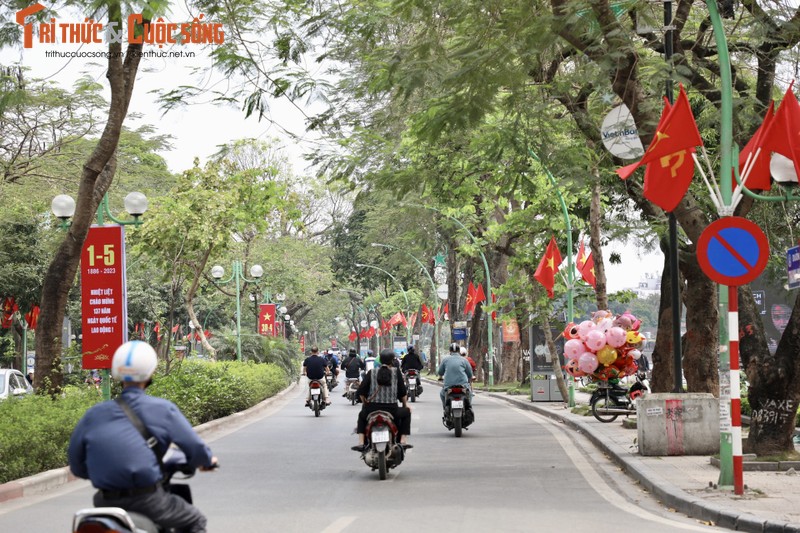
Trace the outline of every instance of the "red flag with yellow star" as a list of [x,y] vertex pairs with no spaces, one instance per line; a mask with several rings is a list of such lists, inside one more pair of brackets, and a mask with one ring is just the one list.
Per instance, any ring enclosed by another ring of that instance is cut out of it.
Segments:
[[549,298],[554,298],[553,288],[555,283],[555,276],[562,261],[562,257],[558,248],[554,237],[552,237],[548,245],[545,254],[540,262],[533,277],[546,288]]
[[594,288],[596,288],[596,279],[594,271],[594,258],[591,252],[586,256],[583,266],[579,270],[582,278],[589,284]]

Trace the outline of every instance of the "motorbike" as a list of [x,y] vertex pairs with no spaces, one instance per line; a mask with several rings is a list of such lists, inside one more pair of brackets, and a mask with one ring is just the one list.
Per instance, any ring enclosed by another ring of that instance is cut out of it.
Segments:
[[359,401],[357,392],[360,382],[358,378],[348,378],[346,381],[346,399],[351,402],[351,405],[355,405]]
[[412,402],[416,402],[416,397],[422,393],[422,386],[417,384],[417,379],[418,371],[413,369],[408,369],[405,373],[404,377],[407,390],[408,399]]
[[444,410],[443,423],[448,430],[455,430],[455,437],[462,437],[462,429],[467,429],[474,421],[474,413],[471,405],[470,392],[468,386],[457,385],[446,388],[445,396],[445,406]]
[[629,416],[636,413],[636,400],[646,394],[650,392],[649,384],[645,372],[639,371],[636,375],[636,382],[627,389],[616,384],[611,384],[607,381],[599,382],[598,387],[593,393],[590,399],[590,406],[593,416],[601,422],[608,423],[615,421],[621,415]]
[[[76,512],[73,518],[72,533],[176,533],[176,529],[160,527],[142,514],[127,511],[119,507],[98,507],[82,509]],[[173,476],[179,473],[183,474],[182,480],[192,477],[196,470],[187,464],[185,454],[177,448],[170,448],[163,460],[164,470],[164,489],[180,496],[188,502],[192,503],[191,491],[188,484],[171,482]]]
[[379,470],[379,479],[386,480],[387,471],[400,465],[403,461],[405,452],[398,440],[398,429],[390,412],[383,411],[374,411],[368,415],[365,435],[367,447],[362,454],[362,460],[373,470]]
[[322,384],[321,380],[310,380],[309,385],[311,399],[307,406],[315,413],[315,417],[319,417],[321,411],[325,409],[326,405],[322,398]]
[[328,373],[327,373],[325,377],[329,391],[331,391],[336,387],[338,383],[336,375],[332,371]]

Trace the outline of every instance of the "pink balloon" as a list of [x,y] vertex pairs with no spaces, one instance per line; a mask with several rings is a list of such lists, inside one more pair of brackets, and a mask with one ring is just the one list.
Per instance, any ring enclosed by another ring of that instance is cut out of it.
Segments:
[[581,371],[587,374],[591,374],[597,369],[598,365],[598,361],[596,357],[593,353],[589,352],[585,352],[579,357],[578,362],[578,366]]
[[604,332],[607,332],[613,325],[613,319],[609,318],[604,318],[597,323],[598,327],[598,329]]
[[622,346],[626,343],[626,331],[620,327],[616,326],[609,329],[606,334],[606,339],[608,344],[614,348],[618,348]]
[[577,359],[582,352],[586,351],[583,342],[577,339],[569,339],[564,345],[564,354],[570,359]]
[[585,344],[590,350],[595,352],[600,349],[607,344],[606,340],[606,336],[603,332],[598,329],[594,329],[596,330],[589,331],[586,337]]
[[582,322],[578,326],[578,335],[581,340],[585,341],[589,332],[596,329],[597,325],[591,321],[587,320]]

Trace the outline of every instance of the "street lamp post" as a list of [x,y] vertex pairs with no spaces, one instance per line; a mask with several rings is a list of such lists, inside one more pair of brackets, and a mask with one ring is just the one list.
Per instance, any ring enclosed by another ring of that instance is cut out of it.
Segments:
[[[492,290],[490,273],[487,260],[476,238],[466,227],[463,223],[456,218],[443,212],[439,209],[431,206],[411,203],[407,205],[433,210],[441,214],[456,223],[461,229],[465,231],[475,245],[482,260],[485,272],[488,298],[491,298]],[[487,333],[488,379],[488,385],[493,387],[494,381],[494,370],[493,363],[494,357],[493,334],[493,321],[490,313],[486,313],[487,321]]]
[[[430,273],[420,260],[412,254],[396,246],[372,242],[371,247],[381,247],[401,251],[413,259],[420,267],[427,277],[432,287],[432,295],[437,294],[437,287]],[[436,341],[436,353],[433,354],[434,366],[438,368],[438,352],[440,349],[440,327],[439,320],[435,320],[434,325],[435,331],[434,333]]]
[[211,275],[219,284],[223,285],[234,281],[236,289],[236,326],[237,348],[237,361],[242,361],[241,334],[241,304],[240,300],[241,292],[241,281],[257,284],[257,280],[263,275],[263,269],[259,264],[253,265],[250,269],[250,275],[255,279],[249,279],[244,276],[243,271],[243,267],[241,261],[235,260],[232,267],[233,272],[229,278],[223,281],[221,279],[224,275],[224,270],[222,266],[218,265],[213,266],[211,270]]
[[[110,211],[107,194],[103,196],[98,206],[96,213],[97,224],[101,226],[105,224],[106,219],[123,226],[127,225],[140,226],[143,222],[140,218],[148,209],[148,200],[142,192],[131,192],[124,197],[123,202],[126,212],[132,216],[134,220],[124,220],[116,218]],[[51,202],[51,211],[60,221],[59,228],[66,230],[70,224],[69,220],[75,213],[75,201],[71,196],[64,194],[55,196]],[[101,369],[102,383],[101,387],[104,400],[110,399],[110,373],[108,369]],[[127,340],[127,323],[124,327],[123,339]],[[27,353],[23,358],[23,364],[26,365]],[[27,375],[27,368],[25,374]]]
[[[366,268],[370,268],[381,271],[391,278],[398,286],[405,300],[406,304],[406,310],[408,314],[410,308],[410,304],[405,290],[402,285],[397,278],[387,271],[379,267],[373,265],[369,265],[360,263],[356,263],[355,266],[360,267]],[[407,322],[407,332],[408,340],[410,340],[410,329]]]

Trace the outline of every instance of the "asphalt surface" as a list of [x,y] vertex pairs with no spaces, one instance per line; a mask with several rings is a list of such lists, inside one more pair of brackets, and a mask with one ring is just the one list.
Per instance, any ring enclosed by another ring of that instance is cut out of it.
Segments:
[[[334,403],[317,418],[303,404],[303,383],[248,413],[206,425],[200,430],[222,463],[219,471],[198,474],[191,482],[195,502],[209,518],[209,532],[263,531],[332,532],[401,531],[553,531],[618,532],[622,527],[651,532],[720,530],[675,512],[632,480],[581,432],[536,413],[483,393],[476,398],[476,423],[459,439],[443,427],[437,386],[430,384],[413,408],[411,442],[415,445],[403,463],[383,482],[349,449],[357,440],[353,433],[358,407],[345,402],[339,387],[332,396]],[[30,482],[25,496],[0,503],[0,531],[51,532],[68,530],[74,510],[90,506],[92,490],[86,481],[73,481],[35,495]]]

